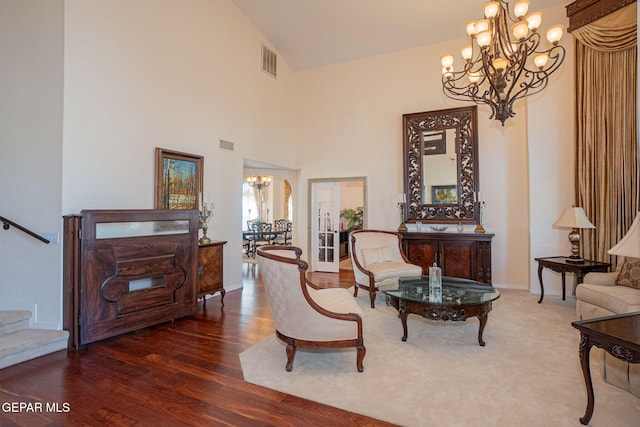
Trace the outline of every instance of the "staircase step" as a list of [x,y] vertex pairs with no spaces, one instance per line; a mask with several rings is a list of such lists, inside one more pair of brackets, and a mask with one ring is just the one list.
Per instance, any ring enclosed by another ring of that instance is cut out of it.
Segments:
[[19,330],[25,329],[29,327],[29,320],[32,314],[30,311],[0,311],[0,335],[12,333]]
[[68,331],[49,330],[43,329],[24,329],[15,332],[0,336],[0,369],[10,366],[67,348],[68,336]]

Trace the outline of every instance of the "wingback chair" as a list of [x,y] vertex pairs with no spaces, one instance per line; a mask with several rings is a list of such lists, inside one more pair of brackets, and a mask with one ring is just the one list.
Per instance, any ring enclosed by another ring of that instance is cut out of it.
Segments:
[[356,301],[352,298],[349,291],[343,288],[333,288],[321,289],[306,279],[307,263],[300,259],[302,249],[292,246],[281,246],[271,245],[257,248],[259,272],[262,277],[272,312],[276,330],[276,336],[287,344],[286,351],[287,358],[286,371],[291,371],[297,347],[318,348],[356,347],[356,365],[359,372],[363,372],[363,361],[366,351],[363,339],[362,312]]
[[388,231],[372,230],[358,230],[350,233],[352,262],[355,277],[354,296],[357,296],[359,287],[369,292],[371,308],[375,308],[375,302],[376,292],[383,282],[391,282],[391,279],[407,276],[420,276],[423,272],[422,266],[411,264],[404,254],[401,247],[400,237],[398,233]]

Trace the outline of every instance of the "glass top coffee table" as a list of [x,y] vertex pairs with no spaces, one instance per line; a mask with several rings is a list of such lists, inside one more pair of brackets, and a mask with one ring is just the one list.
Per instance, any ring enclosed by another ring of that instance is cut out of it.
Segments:
[[488,318],[488,314],[492,309],[492,302],[498,299],[500,295],[498,290],[486,284],[472,280],[442,276],[442,296],[430,294],[429,287],[429,276],[400,277],[396,284],[388,286],[382,291],[387,295],[389,303],[398,310],[404,333],[401,341],[406,341],[408,336],[407,325],[407,314],[416,314],[431,320],[456,321],[463,321],[471,317],[478,317],[480,323],[478,337],[479,345],[484,347],[485,343],[482,338],[484,328]]

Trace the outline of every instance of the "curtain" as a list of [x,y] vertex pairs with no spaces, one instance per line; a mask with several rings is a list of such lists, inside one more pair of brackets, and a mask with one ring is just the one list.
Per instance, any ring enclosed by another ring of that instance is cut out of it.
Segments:
[[639,198],[638,187],[637,94],[637,69],[636,2],[625,7],[596,21],[574,30],[576,59],[575,63],[577,128],[576,135],[576,204],[584,208],[587,215],[596,228],[583,231],[583,258],[611,262],[614,268],[617,260],[606,252],[619,241],[630,227],[638,211]]

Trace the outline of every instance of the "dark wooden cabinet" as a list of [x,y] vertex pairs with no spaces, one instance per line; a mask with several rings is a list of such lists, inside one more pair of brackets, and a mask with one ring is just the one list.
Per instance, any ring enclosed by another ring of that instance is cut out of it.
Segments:
[[226,241],[213,241],[211,243],[200,245],[198,251],[198,298],[203,297],[203,304],[207,305],[205,296],[209,294],[213,295],[217,292],[221,292],[221,303],[224,304],[223,300],[225,293],[223,285],[223,247]]
[[197,310],[197,264],[198,210],[84,210],[78,215],[64,216],[64,263],[63,267],[64,303],[64,328],[70,332],[70,347],[77,348],[114,336],[194,314]]
[[410,262],[422,266],[426,275],[428,272],[428,268],[435,263],[442,268],[442,274],[446,276],[457,277],[475,280],[491,285],[491,244],[494,234],[486,233],[443,233],[439,232],[429,233],[420,233],[408,232],[401,234],[403,250]]

